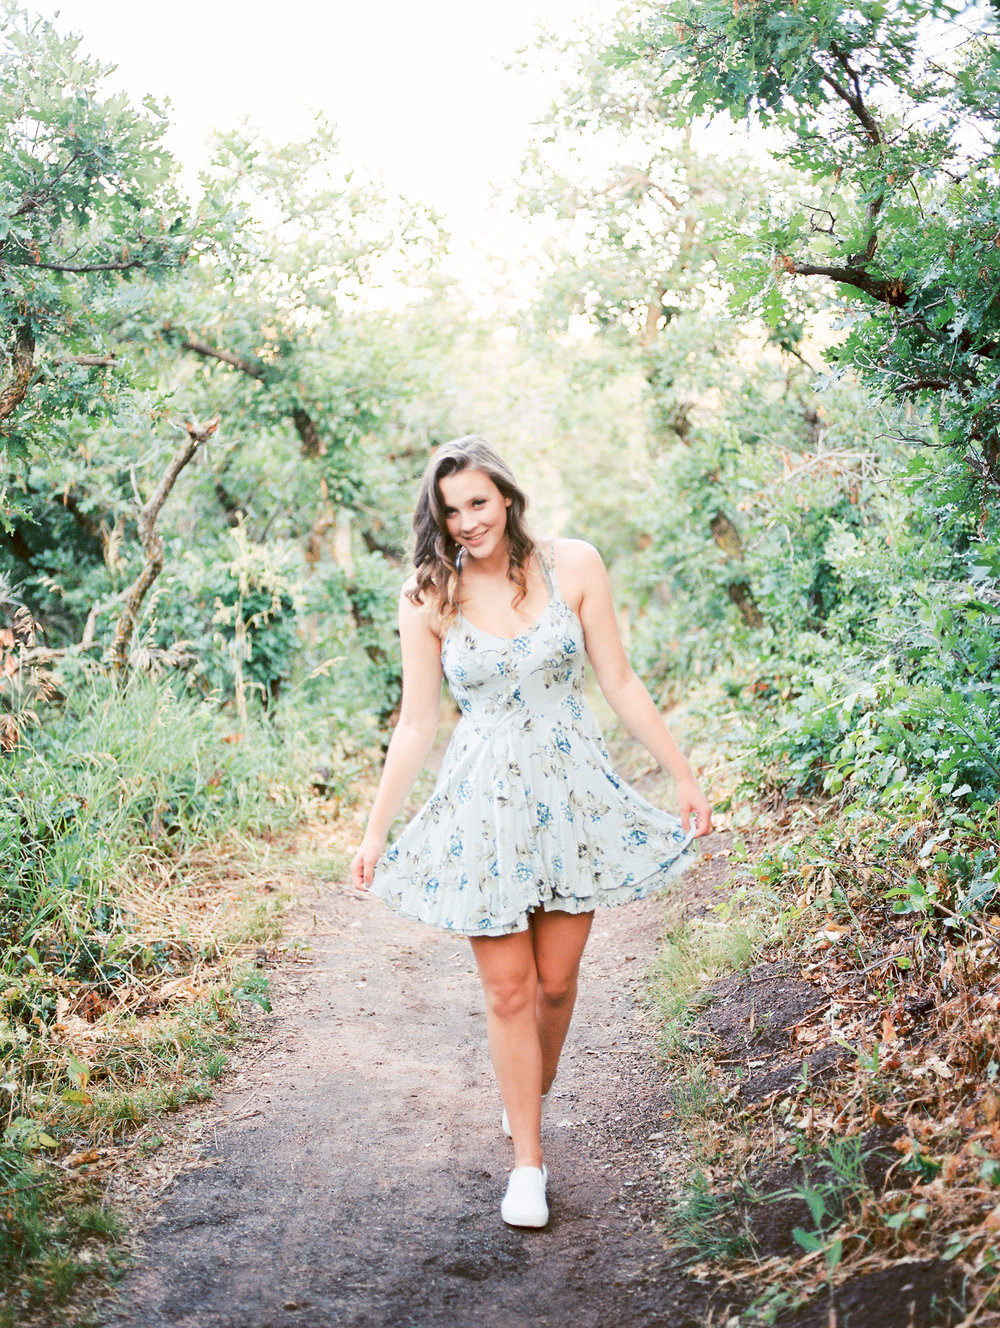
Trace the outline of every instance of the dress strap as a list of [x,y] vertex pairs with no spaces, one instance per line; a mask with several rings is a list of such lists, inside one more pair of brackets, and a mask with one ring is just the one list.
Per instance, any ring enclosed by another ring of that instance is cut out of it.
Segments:
[[456,558],[456,569],[459,581],[459,593],[457,605],[457,613],[456,624],[460,629],[463,624],[463,617],[461,607],[461,587],[462,569],[465,556],[465,551],[464,547],[460,546]]
[[540,544],[537,547],[538,561],[549,593],[550,599],[554,599],[558,592],[558,588],[555,576],[554,557],[554,540],[547,540],[544,545]]

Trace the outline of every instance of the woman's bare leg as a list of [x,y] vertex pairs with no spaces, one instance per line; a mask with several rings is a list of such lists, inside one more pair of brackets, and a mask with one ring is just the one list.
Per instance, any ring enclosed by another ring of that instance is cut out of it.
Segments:
[[546,1094],[552,1085],[576,1000],[580,963],[593,921],[593,913],[571,914],[566,912],[537,910],[529,916],[537,979],[536,1004],[536,1022],[542,1061],[541,1091]]
[[514,1143],[515,1166],[541,1166],[541,1094],[551,1087],[575,1003],[579,967],[594,915],[537,910],[529,916],[530,931],[499,937],[476,937],[471,942],[485,996],[489,1048]]
[[542,1154],[540,1138],[541,1108],[542,1054],[536,1017],[537,983],[536,963],[531,932],[522,932],[498,937],[475,937],[471,942],[485,996],[488,1039],[491,1057],[510,1126],[515,1152],[515,1166],[542,1167]]

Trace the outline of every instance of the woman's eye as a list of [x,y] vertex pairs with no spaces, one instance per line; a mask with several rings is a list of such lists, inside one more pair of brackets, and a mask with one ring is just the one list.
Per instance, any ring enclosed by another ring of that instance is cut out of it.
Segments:
[[474,500],[472,506],[477,507],[484,505],[486,500],[481,498]]

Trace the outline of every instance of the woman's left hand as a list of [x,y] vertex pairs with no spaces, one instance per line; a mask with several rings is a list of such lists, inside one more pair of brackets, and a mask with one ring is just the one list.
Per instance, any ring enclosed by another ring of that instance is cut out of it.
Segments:
[[678,783],[677,788],[681,823],[685,832],[690,831],[692,818],[697,822],[693,837],[698,838],[708,835],[712,829],[711,818],[711,806],[697,782],[684,780]]

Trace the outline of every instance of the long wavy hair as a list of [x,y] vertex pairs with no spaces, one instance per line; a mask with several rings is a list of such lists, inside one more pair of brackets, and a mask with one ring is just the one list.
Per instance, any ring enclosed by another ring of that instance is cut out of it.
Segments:
[[528,499],[505,462],[485,439],[477,435],[467,435],[442,445],[434,451],[425,470],[413,517],[415,584],[406,594],[416,603],[422,604],[429,598],[439,616],[441,626],[446,627],[456,618],[459,608],[459,569],[464,550],[447,532],[446,507],[440,488],[440,479],[467,469],[480,470],[486,474],[510,503],[507,509],[506,539],[509,557],[509,578],[515,588],[514,606],[520,605],[527,593],[527,563],[536,547],[524,520]]

